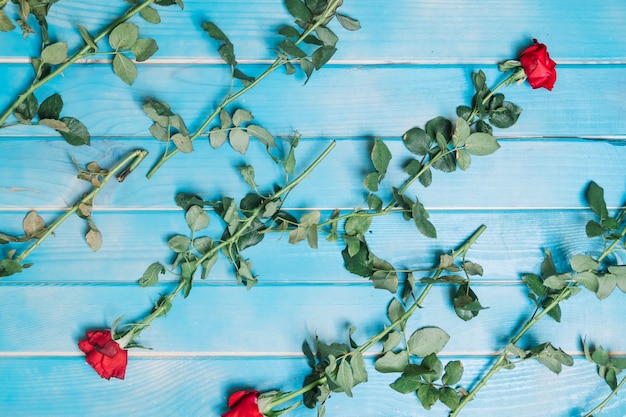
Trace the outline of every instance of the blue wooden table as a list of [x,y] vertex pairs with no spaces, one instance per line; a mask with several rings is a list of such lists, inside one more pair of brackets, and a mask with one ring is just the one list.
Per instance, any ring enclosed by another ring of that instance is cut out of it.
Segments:
[[[72,157],[81,165],[94,161],[106,168],[137,147],[151,152],[145,162],[122,183],[109,183],[95,201],[93,218],[103,236],[102,248],[95,253],[84,243],[85,223],[75,215],[27,259],[35,265],[0,282],[0,415],[9,416],[131,415],[136,416],[216,416],[226,411],[227,396],[238,389],[298,390],[309,370],[301,349],[303,340],[345,341],[349,326],[357,326],[356,339],[365,340],[385,326],[389,292],[373,289],[369,281],[344,270],[340,242],[319,241],[319,249],[290,245],[286,236],[271,235],[247,252],[260,281],[250,292],[236,284],[229,262],[220,260],[206,280],[197,280],[189,297],[176,299],[170,313],[141,334],[140,342],[152,350],[132,349],[125,380],[101,380],[87,364],[77,346],[86,329],[107,328],[121,315],[127,323],[142,317],[159,298],[176,284],[172,276],[149,289],[137,287],[137,280],[153,261],[171,262],[167,239],[187,229],[183,212],[173,203],[177,192],[190,192],[209,200],[228,195],[240,199],[249,190],[236,168],[248,163],[256,168],[256,183],[266,187],[281,179],[281,171],[266,155],[264,146],[254,140],[244,156],[225,146],[214,151],[205,138],[194,141],[194,153],[172,157],[150,180],[144,176],[164,148],[148,132],[151,122],[141,109],[146,96],[165,101],[195,129],[230,88],[230,72],[200,24],[209,20],[218,24],[235,45],[239,67],[256,75],[275,58],[276,29],[292,20],[281,1],[187,1],[184,8],[158,8],[163,22],[155,26],[134,17],[142,35],[156,39],[160,50],[148,61],[138,64],[138,77],[131,87],[114,75],[108,57],[79,62],[40,90],[41,98],[59,91],[65,104],[62,112],[82,120],[92,135],[91,146],[73,147],[48,128],[23,126],[0,129],[0,232],[20,234],[23,215],[35,208],[48,223],[60,216],[90,185],[78,179]],[[535,38],[548,46],[559,76],[553,91],[533,90],[526,84],[506,88],[506,96],[524,109],[517,125],[495,133],[502,147],[492,155],[473,159],[469,170],[435,174],[430,188],[415,185],[410,189],[428,209],[439,234],[436,240],[425,238],[397,215],[374,220],[367,238],[372,250],[398,268],[430,268],[441,253],[457,247],[483,223],[488,228],[467,255],[485,269],[473,286],[486,310],[469,323],[459,320],[450,306],[449,287],[435,287],[410,326],[439,326],[452,336],[441,356],[465,364],[462,385],[470,389],[534,308],[520,276],[538,272],[546,249],[553,252],[558,267],[566,267],[570,256],[599,249],[585,234],[585,224],[592,216],[583,194],[591,179],[604,187],[608,206],[615,208],[625,201],[626,123],[626,4],[623,0],[481,1],[346,0],[341,11],[361,21],[362,29],[351,33],[335,27],[340,38],[337,55],[304,85],[304,77],[276,71],[232,107],[244,107],[283,144],[297,131],[302,137],[297,151],[298,169],[303,169],[334,139],[337,147],[288,199],[288,208],[299,214],[316,208],[327,218],[334,210],[358,207],[364,199],[363,173],[371,169],[369,155],[374,138],[383,139],[394,156],[384,183],[387,189],[404,181],[402,133],[439,115],[453,118],[455,107],[472,99],[471,72],[482,69],[491,82],[501,79],[496,63],[514,57]],[[550,341],[573,356],[575,364],[556,376],[534,360],[496,375],[460,415],[578,416],[596,406],[611,391],[582,353],[582,337],[618,355],[626,355],[624,294],[618,290],[602,302],[588,291],[562,304],[562,323],[546,318],[522,341],[529,345]],[[354,399],[336,393],[326,404],[327,417],[448,415],[444,405],[424,412],[415,395],[402,395],[387,387],[398,375],[380,374],[372,369],[378,350],[366,355],[370,380],[354,389]],[[129,6],[121,1],[95,2],[64,0],[52,6],[48,19],[51,39],[67,41],[71,52],[83,44],[76,28],[80,24],[96,32]],[[17,30],[0,34],[0,109],[6,108],[31,81],[30,57],[39,55],[40,39]],[[626,416],[626,394],[622,392],[607,405],[602,417]],[[315,416],[315,411],[301,407],[292,416]],[[17,9],[11,4],[5,10],[14,18]],[[218,218],[209,227],[219,236]]]

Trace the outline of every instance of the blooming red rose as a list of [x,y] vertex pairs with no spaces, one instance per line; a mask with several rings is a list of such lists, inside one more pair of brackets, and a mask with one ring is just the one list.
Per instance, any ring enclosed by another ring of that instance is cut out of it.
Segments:
[[522,52],[519,60],[527,77],[529,83],[533,89],[545,88],[551,91],[556,80],[556,72],[555,68],[556,64],[549,56],[546,46],[540,43],[535,39],[534,44]]
[[79,342],[78,347],[86,354],[86,362],[103,378],[109,379],[112,377],[124,379],[127,362],[127,350],[121,348],[119,344],[113,339],[110,330],[98,330],[94,331],[86,332],[86,339]]
[[228,405],[231,409],[227,412],[221,415],[223,417],[265,417],[259,410],[258,399],[260,392],[251,390],[253,391],[238,391],[231,395],[228,401]]

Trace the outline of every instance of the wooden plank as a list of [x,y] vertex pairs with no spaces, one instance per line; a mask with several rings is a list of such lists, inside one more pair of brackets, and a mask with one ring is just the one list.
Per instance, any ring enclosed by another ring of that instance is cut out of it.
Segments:
[[[563,61],[609,62],[626,60],[626,48],[623,43],[626,33],[622,23],[626,17],[626,8],[621,0],[605,0],[597,4],[582,0],[545,2],[540,0],[510,3],[503,7],[497,0],[489,0],[469,5],[462,0],[441,2],[435,1],[394,0],[393,6],[385,0],[346,1],[340,11],[361,21],[362,30],[352,33],[342,30],[335,21],[330,26],[340,37],[335,61],[388,62],[494,62],[511,58],[534,37],[549,45],[554,56]],[[281,3],[273,0],[259,0],[251,4],[246,2],[214,1],[209,6],[201,0],[186,0],[184,12],[177,7],[158,8],[162,18],[162,24],[151,25],[137,18],[132,20],[141,26],[140,35],[156,38],[160,48],[155,57],[161,59],[217,59],[216,46],[200,28],[200,23],[209,20],[216,22],[235,44],[237,56],[244,60],[272,59],[272,47],[281,41],[275,30],[284,24],[292,24],[292,19]],[[76,29],[78,24],[85,26],[94,34],[127,8],[127,4],[120,2],[93,5],[78,1],[65,1],[53,6],[48,19],[53,39],[67,40],[70,45],[83,46]],[[0,58],[27,57],[37,54],[39,46],[35,37],[23,42],[19,29],[1,36]],[[15,14],[16,6],[6,10]]]
[[[488,227],[469,252],[468,258],[484,267],[484,275],[480,280],[518,282],[523,273],[538,271],[546,248],[552,251],[559,270],[569,270],[568,259],[577,253],[594,253],[601,250],[602,239],[589,240],[585,234],[585,224],[592,214],[578,211],[433,211],[431,219],[438,231],[438,239],[428,239],[419,234],[413,223],[405,221],[397,214],[375,219],[367,236],[368,245],[376,255],[388,261],[398,269],[429,269],[438,263],[438,254],[455,249],[482,224]],[[189,235],[182,210],[176,211],[105,212],[93,214],[93,220],[103,235],[103,246],[95,254],[85,242],[86,224],[76,216],[71,219],[26,259],[35,265],[16,275],[4,278],[2,282],[33,283],[94,283],[105,282],[134,283],[154,261],[171,264],[173,253],[167,248],[167,239],[176,234]],[[317,283],[364,284],[365,279],[345,271],[341,252],[345,247],[344,242],[326,242],[327,233],[321,233],[317,250],[310,249],[304,241],[298,245],[289,244],[285,234],[269,234],[261,243],[242,252],[252,263],[254,272],[262,284],[292,283],[313,285]],[[231,285],[236,281],[229,261],[221,257],[206,281],[214,285]],[[0,213],[0,225],[17,233],[21,226],[22,214]],[[212,216],[210,228],[195,235],[219,239],[225,226],[217,216]],[[12,244],[1,249],[15,248],[21,253],[27,245]],[[176,279],[172,274],[162,278],[169,281]],[[332,213],[323,211],[322,218],[328,218]],[[41,213],[46,221],[52,213]]]
[[[257,389],[262,391],[299,389],[308,369],[304,359],[244,358],[239,359],[195,357],[138,358],[131,357],[125,381],[112,380],[108,381],[98,378],[80,357],[61,358],[49,357],[0,357],[0,400],[7,415],[21,415],[38,416],[99,415],[108,413],[112,407],[111,398],[115,399],[115,408],[133,416],[174,415],[196,416],[205,415],[218,415],[227,411],[226,404],[229,394],[239,389]],[[504,409],[509,415],[534,417],[580,415],[596,406],[611,390],[598,378],[592,365],[578,357],[573,367],[564,369],[561,375],[556,376],[534,361],[525,363],[512,370],[498,373],[461,414],[468,417],[500,414]],[[361,417],[366,409],[368,417],[387,416],[410,417],[424,412],[414,394],[402,395],[389,388],[388,384],[394,381],[398,374],[378,374],[369,360],[369,381],[354,388],[354,398],[349,398],[342,394],[333,394],[325,407],[327,416]],[[461,358],[465,368],[461,385],[466,386],[473,383],[491,361],[487,358]],[[626,399],[618,394],[602,412],[602,417],[622,417],[626,411]],[[296,417],[313,417],[316,411],[301,407],[288,415]],[[446,409],[439,404],[428,413],[439,416],[446,415]],[[457,359],[447,356],[444,361]]]
[[[495,65],[419,66],[393,65],[344,67],[329,65],[313,76],[305,87],[303,77],[287,77],[282,69],[270,75],[231,109],[242,107],[252,112],[256,120],[276,136],[291,136],[296,130],[306,137],[398,137],[413,126],[423,126],[428,120],[439,115],[455,117],[456,106],[470,103],[472,93],[470,72],[484,69],[491,86],[501,77]],[[149,136],[148,129],[151,123],[140,108],[147,96],[169,103],[174,111],[183,117],[190,129],[198,128],[217,103],[228,93],[230,70],[224,65],[147,65],[139,67],[139,76],[132,87],[126,85],[114,75],[109,65],[83,65],[68,69],[64,77],[58,77],[37,92],[40,101],[54,93],[61,93],[65,104],[62,115],[75,117],[84,122],[93,136]],[[626,65],[588,66],[569,65],[560,67],[554,91],[533,90],[526,84],[505,90],[507,99],[526,109],[515,126],[495,134],[510,137],[584,137],[623,138],[626,130],[624,85],[614,82],[625,77]],[[11,92],[0,97],[0,108],[6,108],[25,87],[24,75],[30,72],[29,64],[13,64],[0,66],[0,78],[10,81],[5,90]],[[27,137],[51,134],[48,129],[21,126],[5,130],[2,134]],[[250,75],[258,75],[266,66],[250,65],[241,68]],[[593,84],[594,93],[580,100],[580,87]]]
[[[187,299],[177,299],[166,318],[155,321],[141,336],[140,343],[160,353],[218,354],[275,354],[279,356],[300,354],[303,341],[317,336],[328,343],[336,341],[347,342],[349,326],[357,326],[353,339],[363,341],[377,333],[387,324],[386,311],[391,295],[383,290],[376,290],[368,285],[261,285],[249,291],[239,287],[222,285],[216,286],[198,283]],[[64,354],[77,352],[76,342],[90,329],[107,328],[122,315],[125,321],[132,322],[142,317],[171,285],[146,289],[131,285],[103,285],[56,286],[1,285],[0,314],[13,319],[5,321],[0,339],[0,351],[6,353]],[[528,299],[526,287],[519,285],[477,285],[474,289],[483,306],[489,307],[468,323],[457,318],[451,304],[451,289],[445,285],[431,290],[423,306],[408,323],[407,327],[414,330],[426,326],[438,326],[452,336],[445,352],[458,355],[485,355],[501,349],[533,312],[534,304]],[[560,324],[548,318],[539,322],[519,344],[527,348],[549,341],[569,352],[580,352],[582,337],[601,344],[610,351],[625,351],[622,330],[626,314],[622,306],[623,294],[617,290],[610,298],[601,301],[588,291],[562,303],[562,320]]]
[[[0,142],[0,153],[13,156],[3,160],[0,172],[0,199],[4,210],[27,212],[30,208],[59,210],[70,207],[90,185],[76,178],[76,169],[71,160],[72,156],[83,166],[95,160],[104,168],[109,168],[133,149],[142,148],[151,152],[145,162],[122,184],[113,181],[104,188],[95,201],[95,209],[177,209],[173,200],[178,192],[193,192],[210,201],[228,196],[239,200],[250,191],[237,170],[237,166],[252,165],[255,169],[255,180],[262,192],[269,192],[275,183],[284,184],[284,173],[266,154],[264,146],[255,141],[243,157],[227,145],[214,151],[204,138],[195,143],[196,151],[190,154],[180,153],[168,161],[149,181],[144,176],[161,155],[162,143],[153,139],[105,140],[95,139],[91,147],[70,147],[61,140],[8,138]],[[588,207],[583,195],[590,180],[595,181],[605,188],[608,206],[618,207],[624,202],[623,177],[615,174],[622,170],[626,149],[620,142],[551,139],[537,140],[501,140],[501,149],[487,157],[473,157],[469,170],[450,173],[434,172],[432,185],[427,188],[415,183],[407,194],[417,197],[428,209],[497,209],[578,209]],[[363,138],[339,139],[336,147],[314,172],[289,195],[284,207],[295,208],[348,209],[360,206],[367,195],[361,181],[373,168],[370,158],[371,140]],[[408,177],[402,169],[412,156],[398,138],[384,141],[394,156],[378,194],[385,202],[390,199],[391,187],[400,187]],[[330,139],[302,140],[296,151],[296,173],[302,172],[330,143]],[[475,192],[483,188],[488,192]]]

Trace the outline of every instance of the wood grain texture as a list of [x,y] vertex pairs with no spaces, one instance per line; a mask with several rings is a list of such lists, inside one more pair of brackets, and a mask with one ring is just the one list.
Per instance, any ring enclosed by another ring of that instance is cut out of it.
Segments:
[[[110,411],[111,407],[136,416],[170,415],[199,416],[216,416],[226,411],[225,405],[228,395],[236,390],[253,388],[265,391],[277,389],[292,390],[299,388],[308,370],[305,359],[180,357],[168,358],[132,358],[127,379],[123,381],[108,381],[94,378],[92,370],[78,357],[4,358],[0,359],[0,370],[12,384],[3,384],[0,396],[5,414],[19,416],[67,416],[100,415]],[[573,367],[564,369],[560,375],[556,376],[534,361],[523,364],[512,370],[497,374],[481,395],[468,405],[462,415],[473,417],[506,413],[512,416],[548,417],[579,416],[601,401],[610,390],[596,375],[594,367],[578,357]],[[401,395],[387,386],[397,378],[397,374],[378,374],[369,361],[369,382],[355,387],[353,399],[341,394],[334,394],[326,405],[327,415],[353,417],[380,415],[406,417],[418,415],[446,415],[446,409],[438,404],[429,413],[422,410],[415,395]],[[460,357],[464,365],[464,376],[460,384],[467,386],[487,367],[492,359]],[[618,396],[602,413],[603,417],[621,417],[626,404],[623,396]],[[315,411],[301,407],[289,415],[300,417],[314,417]],[[444,361],[458,359],[445,356]]]
[[[113,74],[108,54],[74,65],[36,93],[39,99],[61,92],[65,104],[62,115],[80,118],[92,134],[92,147],[70,147],[50,129],[23,125],[0,129],[0,231],[19,234],[24,213],[36,208],[48,223],[75,202],[90,186],[77,178],[72,156],[82,165],[94,160],[108,168],[133,148],[148,149],[149,157],[124,183],[110,182],[95,201],[94,220],[104,236],[103,248],[94,254],[84,241],[86,225],[75,215],[27,259],[35,266],[0,283],[0,415],[5,416],[106,416],[115,412],[129,415],[216,416],[224,412],[228,395],[241,388],[297,390],[308,371],[301,349],[302,340],[346,341],[350,325],[357,325],[356,341],[364,340],[388,324],[384,313],[391,295],[343,269],[342,244],[320,240],[319,250],[288,244],[286,236],[268,235],[262,243],[246,251],[260,282],[251,292],[236,286],[230,265],[222,258],[206,281],[196,280],[188,299],[176,299],[172,311],[143,332],[140,341],[154,350],[131,350],[126,380],[102,381],[85,362],[76,344],[88,329],[107,328],[121,315],[126,323],[142,318],[161,294],[173,289],[173,275],[152,289],[140,289],[135,282],[152,261],[171,262],[166,239],[187,229],[182,212],[174,203],[176,192],[193,192],[210,201],[226,195],[239,199],[249,191],[235,167],[251,163],[263,192],[284,181],[281,169],[272,163],[255,141],[244,156],[227,146],[214,151],[203,137],[194,142],[195,153],[173,157],[150,181],[144,176],[163,151],[163,144],[151,138],[141,105],[147,96],[168,102],[194,130],[229,91],[230,73],[200,24],[211,19],[232,39],[243,72],[258,75],[275,56],[276,29],[292,21],[281,1],[186,1],[184,9],[158,7],[163,22],[156,26],[134,17],[142,36],[154,37],[160,46],[153,59],[138,65],[139,75],[133,86],[127,86]],[[281,148],[296,130],[304,136],[295,154],[301,171],[334,139],[337,148],[288,198],[284,207],[296,214],[319,208],[325,218],[336,208],[347,210],[363,204],[366,193],[361,180],[372,168],[369,155],[374,138],[383,138],[394,156],[379,195],[388,201],[390,187],[402,185],[409,156],[401,141],[402,133],[439,115],[454,117],[455,106],[471,101],[471,72],[483,69],[491,85],[501,79],[496,63],[514,57],[535,38],[546,44],[559,67],[555,91],[533,90],[526,84],[505,89],[506,98],[525,108],[516,126],[496,132],[503,147],[491,156],[474,158],[467,172],[435,173],[432,187],[412,186],[408,192],[425,204],[438,231],[438,240],[425,239],[397,214],[375,219],[367,236],[372,251],[398,268],[430,269],[440,254],[456,247],[481,224],[489,226],[467,256],[484,267],[484,276],[474,279],[474,289],[487,309],[471,322],[463,322],[452,312],[449,287],[435,287],[410,323],[411,329],[436,324],[453,336],[441,356],[446,360],[462,359],[466,372],[460,384],[470,389],[534,308],[520,279],[523,273],[538,272],[545,249],[553,252],[559,270],[566,270],[571,255],[601,251],[601,241],[586,239],[584,225],[592,217],[583,194],[591,179],[604,187],[608,205],[613,209],[624,204],[626,140],[626,5],[623,0],[559,1],[365,0],[344,2],[341,11],[360,20],[363,30],[349,33],[332,24],[340,39],[334,59],[305,85],[301,74],[289,79],[281,68],[231,107],[251,110],[257,121],[277,136]],[[609,389],[581,354],[582,337],[622,356],[626,351],[624,294],[618,290],[603,302],[587,291],[562,303],[562,323],[545,318],[519,343],[526,348],[548,340],[575,356],[575,365],[556,376],[533,360],[495,376],[461,416],[580,417],[608,395]],[[374,372],[375,349],[367,358],[370,381],[355,388],[355,399],[334,394],[326,407],[328,417],[445,416],[448,410],[439,405],[427,414],[413,395],[401,395],[387,387],[397,376]],[[124,2],[85,2],[66,0],[53,5],[49,18],[52,40],[67,40],[71,51],[83,45],[75,26],[84,25],[94,34],[129,5]],[[0,34],[0,109],[6,108],[28,85],[32,72],[29,60],[41,46],[37,36],[23,40],[18,30]],[[626,416],[626,397],[618,394],[602,413],[602,417]],[[221,236],[222,222],[211,213],[210,236]],[[299,408],[291,416],[313,417],[316,411]],[[25,245],[0,246],[1,256],[14,247],[23,251]],[[17,7],[10,1],[5,10],[14,17]],[[626,254],[619,252],[615,260],[623,265]]]
[[[626,59],[626,49],[622,41],[626,35],[622,23],[626,15],[621,0],[605,0],[600,3],[561,0],[548,2],[538,0],[509,2],[505,8],[497,0],[489,0],[469,5],[463,0],[441,2],[436,0],[394,0],[393,4],[385,0],[364,0],[342,5],[342,12],[358,19],[364,30],[348,34],[334,21],[331,28],[341,35],[337,60],[397,62],[416,61],[440,63],[465,61],[496,62],[524,47],[533,37],[552,45],[555,55],[565,61],[622,62]],[[200,23],[210,20],[218,24],[235,44],[237,55],[246,61],[273,58],[271,47],[281,40],[275,31],[283,25],[293,23],[282,3],[273,0],[241,1],[213,1],[209,4],[201,0],[188,1],[183,12],[178,7],[158,8],[163,24],[151,25],[139,19],[134,20],[141,28],[142,36],[151,36],[159,42],[158,58],[188,60],[195,58],[216,59],[215,46],[200,28]],[[72,46],[82,44],[75,26],[81,24],[95,33],[129,5],[121,2],[98,4],[68,1],[52,7],[49,20],[53,33],[58,39],[67,39]],[[30,49],[24,49],[18,30],[4,36],[6,43],[0,52],[0,57],[30,56],[37,52],[35,40],[29,43]]]
[[[290,136],[296,131],[306,137],[399,137],[413,126],[423,126],[428,120],[439,115],[455,117],[456,106],[469,104],[473,93],[470,76],[473,71],[484,70],[492,87],[503,78],[493,65],[361,65],[345,66],[330,65],[314,75],[305,86],[303,76],[286,76],[282,69],[277,70],[230,109],[244,108],[252,112],[256,120],[276,136]],[[41,100],[54,93],[61,93],[65,103],[63,115],[75,117],[82,121],[94,136],[149,136],[148,129],[151,123],[140,108],[146,97],[168,102],[173,111],[180,114],[191,129],[197,128],[227,94],[230,84],[230,70],[224,65],[143,65],[138,68],[139,74],[133,86],[129,87],[115,76],[109,65],[75,65],[37,92]],[[622,115],[626,109],[622,98],[626,90],[623,83],[614,83],[626,75],[626,65],[565,65],[559,68],[556,91],[532,90],[527,84],[505,88],[506,98],[525,109],[517,125],[495,134],[509,137],[603,137],[623,139],[626,123]],[[0,97],[0,107],[4,108],[24,89],[30,77],[30,64],[7,64],[0,67],[0,78],[9,80],[6,90],[13,92]],[[49,129],[20,127],[5,130],[8,134],[21,136],[50,135]],[[267,65],[245,65],[240,69],[253,77],[262,72]],[[580,98],[581,89],[593,89],[593,94]]]

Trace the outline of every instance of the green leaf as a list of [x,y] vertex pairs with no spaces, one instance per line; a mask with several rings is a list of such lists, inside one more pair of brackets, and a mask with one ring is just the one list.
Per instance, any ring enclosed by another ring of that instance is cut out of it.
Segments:
[[377,172],[373,172],[368,174],[365,178],[363,182],[363,184],[369,191],[373,192],[377,192],[379,189],[379,184],[381,180],[381,175]]
[[354,385],[356,385],[362,382],[368,382],[368,377],[363,356],[361,352],[357,350],[351,355],[350,363],[352,370]]
[[306,52],[302,51],[294,42],[289,39],[285,39],[277,46],[287,54],[292,57],[301,58],[307,57]]
[[136,41],[132,46],[130,50],[135,57],[136,61],[141,62],[145,61],[151,57],[158,50],[158,46],[155,40],[151,38],[141,38]]
[[458,406],[460,402],[460,398],[456,391],[449,387],[443,387],[439,389],[439,400],[451,410],[455,410]]
[[436,228],[428,219],[429,216],[424,207],[418,200],[412,207],[412,216],[415,224],[418,230],[425,236],[429,238],[436,238],[437,236]]
[[250,124],[246,128],[251,137],[255,137],[262,143],[270,147],[276,147],[275,140],[274,136],[268,131],[264,128],[258,125]]
[[325,44],[334,47],[338,41],[337,35],[330,29],[324,26],[318,26],[315,31],[320,40]]
[[38,115],[40,119],[51,119],[58,120],[60,116],[61,111],[63,107],[63,100],[59,94],[53,94],[44,100],[41,104],[38,110]]
[[606,298],[612,293],[615,288],[617,284],[617,278],[615,275],[608,273],[610,274],[604,274],[598,278],[599,287],[595,295],[601,300]]
[[433,385],[427,384],[423,384],[418,388],[417,393],[418,398],[424,409],[429,410],[436,402],[439,398],[439,391]]
[[209,137],[210,143],[213,148],[218,148],[225,143],[228,137],[227,133],[223,130],[218,127],[215,127],[210,130]]
[[497,141],[495,137],[491,135],[486,133],[477,132],[471,134],[467,139],[465,144],[465,148],[467,152],[473,155],[479,156],[483,156],[488,155],[496,151],[500,146]]
[[228,38],[215,23],[211,22],[206,22],[201,24],[201,28],[212,38],[216,40],[225,42],[230,43],[230,41]]
[[149,118],[163,127],[166,127],[170,125],[170,118],[175,115],[170,109],[169,105],[167,103],[152,99],[148,98],[142,107],[144,111]]
[[590,207],[594,213],[600,217],[600,219],[604,219],[608,217],[608,213],[604,196],[604,190],[599,185],[592,181],[589,185],[586,193],[586,197]]
[[593,353],[591,356],[592,361],[598,365],[601,366],[606,366],[609,364],[610,358],[608,352],[601,346],[599,346]]
[[345,224],[345,230],[347,234],[352,235],[363,234],[368,231],[372,221],[372,217],[366,213],[361,215],[357,213],[348,219]]
[[90,46],[94,52],[98,50],[97,44],[96,44],[94,39],[89,32],[87,28],[81,25],[77,25],[79,32],[79,33],[86,45]]
[[254,180],[255,178],[255,174],[254,167],[250,165],[246,165],[244,166],[238,166],[237,168],[244,180],[249,186],[253,190],[257,188],[257,185]]
[[403,350],[399,352],[388,351],[381,357],[376,360],[375,365],[375,369],[379,372],[384,373],[399,372],[403,372],[409,363],[409,356],[407,351]]
[[354,385],[354,381],[352,371],[348,362],[345,359],[340,362],[337,373],[336,381],[339,386],[345,392],[347,396],[352,397],[351,389]]
[[278,31],[279,34],[287,38],[297,38],[300,36],[300,32],[295,27],[286,25],[280,28]]
[[15,30],[15,26],[12,22],[6,15],[3,10],[0,10],[0,31],[4,32],[8,32],[13,30],[14,28]]
[[313,17],[312,13],[301,0],[285,0],[285,5],[290,14],[295,18],[301,21],[306,23],[311,21]]
[[364,242],[360,242],[359,249],[354,255],[350,255],[348,246],[342,252],[342,256],[344,261],[344,265],[347,270],[352,273],[364,277],[369,277],[373,274],[372,263],[369,258],[369,250]]
[[147,287],[152,286],[158,283],[158,274],[165,274],[166,270],[162,264],[158,262],[154,262],[148,267],[141,278],[139,279],[138,284],[142,287]]
[[350,31],[354,31],[358,30],[362,27],[361,26],[359,21],[348,16],[337,13],[336,15],[337,19],[341,25],[341,26]]
[[398,332],[393,331],[388,334],[386,339],[384,343],[383,344],[383,352],[387,352],[397,347],[402,340],[402,335]]
[[191,231],[194,232],[201,230],[208,227],[210,220],[208,215],[201,206],[193,205],[186,211],[185,216],[186,221]]
[[408,351],[413,355],[421,357],[425,357],[433,353],[437,353],[443,349],[451,337],[444,331],[437,327],[425,327],[416,331],[412,334],[407,342]]
[[414,127],[406,132],[402,137],[404,143],[408,150],[414,154],[422,156],[428,154],[430,147],[431,139],[422,128]]
[[489,116],[489,120],[494,127],[501,128],[508,128],[514,125],[517,121],[522,111],[520,107],[511,102],[505,101],[502,105],[493,111]]
[[21,123],[29,124],[30,122],[37,114],[39,106],[37,98],[33,94],[29,94],[17,107],[14,112],[15,118]]
[[47,46],[43,50],[41,54],[41,61],[48,64],[55,65],[60,64],[66,61],[68,52],[68,47],[66,42],[58,42]]
[[330,60],[337,50],[334,46],[325,45],[320,47],[314,51],[311,57],[312,62],[316,70],[320,69]]
[[237,65],[237,63],[234,50],[234,46],[232,43],[228,42],[229,43],[224,43],[218,50],[218,52],[224,61],[229,65],[233,66],[233,67]]
[[75,146],[86,145],[90,145],[90,135],[86,127],[78,120],[72,117],[64,117],[59,120],[65,124],[66,128],[62,130],[58,130],[61,135],[62,135],[68,144]]
[[467,122],[464,118],[459,118],[457,121],[454,132],[452,136],[453,145],[457,148],[465,145],[467,138],[471,135],[471,130]]
[[377,172],[382,175],[386,174],[389,163],[392,158],[391,153],[385,143],[379,139],[375,139],[375,142],[371,152],[371,159],[374,166]]
[[161,20],[160,16],[157,10],[151,7],[145,7],[147,8],[143,8],[140,12],[140,16],[145,20],[150,23],[154,24],[158,24],[162,21]]
[[454,385],[458,383],[461,379],[463,374],[464,369],[461,361],[457,360],[448,362],[444,368],[445,372],[442,378],[442,382],[446,385]]
[[552,275],[544,280],[543,285],[549,288],[556,290],[560,290],[564,288],[568,285],[568,276],[564,275]]
[[601,236],[606,232],[605,228],[600,224],[596,221],[590,220],[586,225],[586,234],[588,238],[591,238]]
[[405,394],[415,392],[423,383],[421,376],[422,375],[429,372],[429,371],[421,366],[417,365],[409,364],[403,373],[394,383],[390,384],[390,387],[396,391]]
[[599,267],[599,263],[589,255],[578,254],[572,257],[570,261],[570,264],[573,270],[577,272],[581,272],[589,270],[594,270]]
[[192,142],[189,136],[180,133],[176,133],[170,138],[178,150],[184,153],[189,153],[193,151],[193,147]]
[[460,169],[462,170],[466,170],[470,167],[471,163],[471,157],[467,152],[462,149],[458,149],[456,152],[456,162]]
[[311,76],[315,68],[313,63],[310,61],[306,59],[303,58],[299,60],[298,61],[302,69],[305,73],[306,75],[306,79],[305,84],[307,83]]
[[251,112],[247,110],[241,109],[237,109],[234,113],[232,117],[232,123],[237,127],[241,126],[242,124],[253,120],[254,118]]
[[238,153],[245,154],[250,141],[250,135],[245,131],[240,128],[232,128],[228,136],[231,145]]
[[187,236],[181,235],[175,235],[168,240],[168,247],[172,250],[177,253],[181,253],[186,252],[189,248],[191,241]]
[[[393,298],[389,305],[387,309],[387,315],[389,319],[392,323],[401,318],[405,313],[405,311],[401,304],[397,298]],[[399,327],[403,330],[404,326],[402,325]]]
[[383,203],[381,199],[377,196],[373,194],[369,194],[367,198],[368,207],[376,212],[378,212],[382,211]]
[[599,282],[598,277],[595,273],[591,272],[583,272],[574,276],[574,280],[582,285],[587,289],[592,292],[596,293],[599,289]]
[[116,54],[113,60],[113,69],[115,74],[123,81],[128,85],[132,85],[134,81],[137,76],[137,70],[135,64],[128,58],[122,54]]
[[138,29],[137,25],[130,23],[125,22],[118,25],[112,30],[109,36],[109,43],[112,49],[116,51],[122,49],[122,50],[131,48],[133,44],[137,41],[138,37]]

